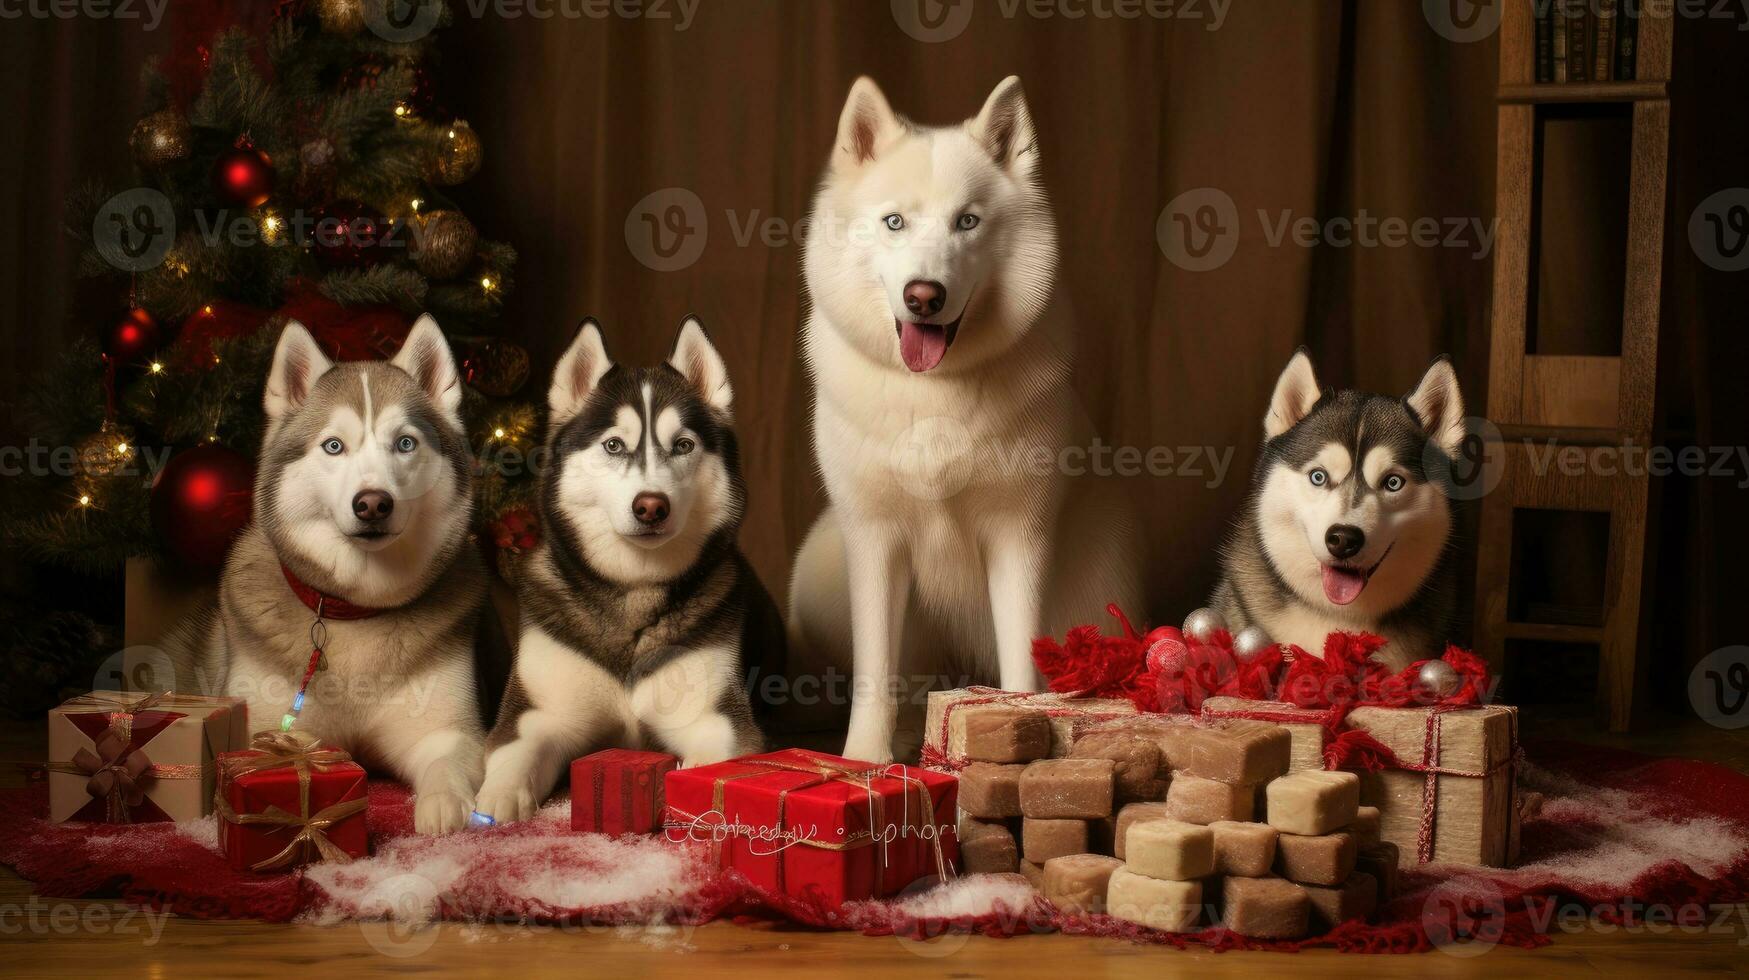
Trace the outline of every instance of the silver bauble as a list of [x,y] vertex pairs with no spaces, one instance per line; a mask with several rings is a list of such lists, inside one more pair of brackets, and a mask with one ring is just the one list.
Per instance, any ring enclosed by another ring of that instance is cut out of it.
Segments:
[[1233,653],[1240,662],[1248,662],[1260,655],[1274,645],[1272,640],[1262,628],[1257,626],[1250,626],[1242,630],[1233,637]]
[[1188,638],[1203,643],[1211,642],[1214,633],[1227,628],[1224,619],[1214,610],[1205,607],[1193,610],[1185,620],[1182,629],[1183,634]]
[[1420,667],[1417,677],[1420,688],[1438,698],[1444,698],[1456,693],[1462,684],[1462,679],[1456,670],[1444,660],[1429,660]]

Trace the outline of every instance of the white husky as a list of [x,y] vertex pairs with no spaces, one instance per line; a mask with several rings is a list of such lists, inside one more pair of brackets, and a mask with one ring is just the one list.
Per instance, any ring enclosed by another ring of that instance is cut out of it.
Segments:
[[920,128],[896,115],[872,80],[857,79],[843,108],[828,171],[816,198],[803,266],[812,309],[804,328],[804,350],[815,388],[814,443],[830,502],[795,559],[790,598],[792,661],[801,673],[852,662],[855,677],[845,754],[857,759],[890,760],[905,677],[937,677],[949,666],[1009,689],[1038,689],[1030,646],[1035,636],[1099,618],[1106,602],[1135,609],[1138,593],[1129,509],[1116,488],[1065,475],[1062,450],[1094,439],[1071,388],[1075,326],[1057,284],[1057,232],[1044,190],[1032,119],[1017,77],[999,83],[976,118],[948,128]]

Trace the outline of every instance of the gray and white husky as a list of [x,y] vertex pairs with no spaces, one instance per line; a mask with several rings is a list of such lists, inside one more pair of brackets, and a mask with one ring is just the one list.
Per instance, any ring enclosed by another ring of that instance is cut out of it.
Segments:
[[1333,630],[1369,631],[1390,641],[1376,656],[1394,669],[1441,652],[1449,636],[1454,608],[1453,511],[1448,475],[1465,434],[1464,408],[1455,372],[1444,356],[1433,362],[1414,389],[1403,398],[1320,388],[1308,353],[1302,347],[1279,377],[1264,421],[1265,441],[1248,497],[1222,553],[1223,578],[1209,602],[1235,631],[1255,624],[1273,639],[1320,655],[1326,635]]
[[468,537],[473,504],[472,463],[460,415],[461,385],[445,337],[429,315],[419,319],[393,361],[332,363],[301,324],[290,321],[280,336],[265,392],[266,426],[258,463],[252,521],[234,544],[223,572],[217,606],[192,619],[168,644],[203,688],[246,698],[255,728],[275,727],[289,710],[311,657],[316,604],[324,608],[324,666],[313,678],[295,726],[410,784],[415,792],[415,828],[422,833],[444,833],[465,827],[481,775],[484,731],[476,688],[476,636],[487,594],[487,573]]
[[799,550],[791,580],[790,623],[799,673],[852,666],[855,678],[845,755],[876,762],[894,758],[902,699],[898,678],[968,676],[1015,690],[1037,690],[1041,682],[1030,654],[1034,636],[1097,620],[1108,602],[1139,609],[1133,521],[1121,487],[1069,473],[1060,462],[1065,447],[1089,446],[1096,433],[1078,408],[1072,381],[1077,324],[1059,283],[1056,221],[1043,186],[1038,136],[1018,77],[997,84],[976,117],[950,127],[924,128],[899,117],[869,78],[857,79],[841,112],[835,147],[813,206],[803,270],[811,305],[802,342],[814,393],[813,442],[830,503]]
[[500,822],[526,818],[543,802],[572,758],[593,749],[653,744],[695,766],[757,751],[762,741],[748,693],[750,665],[781,664],[784,638],[776,607],[735,543],[746,502],[731,414],[732,392],[724,363],[696,318],[685,320],[668,363],[649,369],[613,365],[596,322],[588,319],[558,365],[549,394],[548,463],[542,476],[539,505],[545,536],[517,580],[522,625],[515,666],[488,744],[487,771],[477,807]]

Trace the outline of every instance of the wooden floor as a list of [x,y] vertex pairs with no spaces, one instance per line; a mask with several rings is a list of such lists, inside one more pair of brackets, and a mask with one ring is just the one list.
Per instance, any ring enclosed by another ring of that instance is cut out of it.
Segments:
[[[683,976],[690,980],[747,975],[772,977],[867,976],[1012,977],[1050,975],[1072,980],[1118,977],[1224,976],[1275,973],[1331,977],[1550,976],[1749,975],[1749,904],[1724,929],[1697,935],[1627,933],[1589,926],[1556,934],[1554,945],[1537,951],[1497,948],[1470,958],[1445,953],[1366,957],[1320,952],[1293,954],[1185,952],[1067,936],[1030,936],[1004,940],[952,935],[928,945],[767,925],[755,928],[719,923],[696,929],[554,929],[446,924],[412,933],[382,922],[329,927],[198,921],[154,916],[106,902],[61,902],[33,896],[27,883],[0,869],[0,975],[23,977],[323,977],[330,970],[352,977],[386,974],[636,977]],[[1749,731],[1728,733],[1693,720],[1652,725],[1642,736],[1610,736],[1591,732],[1586,722],[1551,716],[1526,726],[1529,734],[1555,734],[1660,753],[1708,759],[1749,771]],[[8,762],[39,757],[41,731],[14,725],[0,731],[0,757]],[[6,764],[0,783],[17,785],[14,767]]]

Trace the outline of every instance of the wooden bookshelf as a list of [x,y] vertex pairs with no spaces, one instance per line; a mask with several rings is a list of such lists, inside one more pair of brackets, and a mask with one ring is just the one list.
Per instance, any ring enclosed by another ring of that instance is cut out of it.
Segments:
[[[1502,433],[1500,483],[1483,499],[1476,592],[1475,646],[1497,672],[1506,672],[1509,641],[1596,646],[1598,653],[1597,695],[1601,719],[1615,732],[1631,726],[1645,637],[1640,590],[1649,559],[1647,523],[1652,486],[1647,474],[1591,469],[1577,475],[1537,469],[1528,446],[1616,448],[1651,445],[1662,277],[1668,161],[1669,95],[1673,21],[1646,5],[1638,24],[1636,78],[1627,81],[1536,83],[1535,15],[1530,0],[1508,0],[1500,27],[1496,209],[1499,230],[1494,264],[1488,416]],[[1626,257],[1619,356],[1547,355],[1530,351],[1528,325],[1536,298],[1531,287],[1537,200],[1539,107],[1590,103],[1626,105],[1631,120]],[[1609,547],[1598,626],[1512,620],[1514,518],[1525,510],[1579,510],[1608,514]]]

